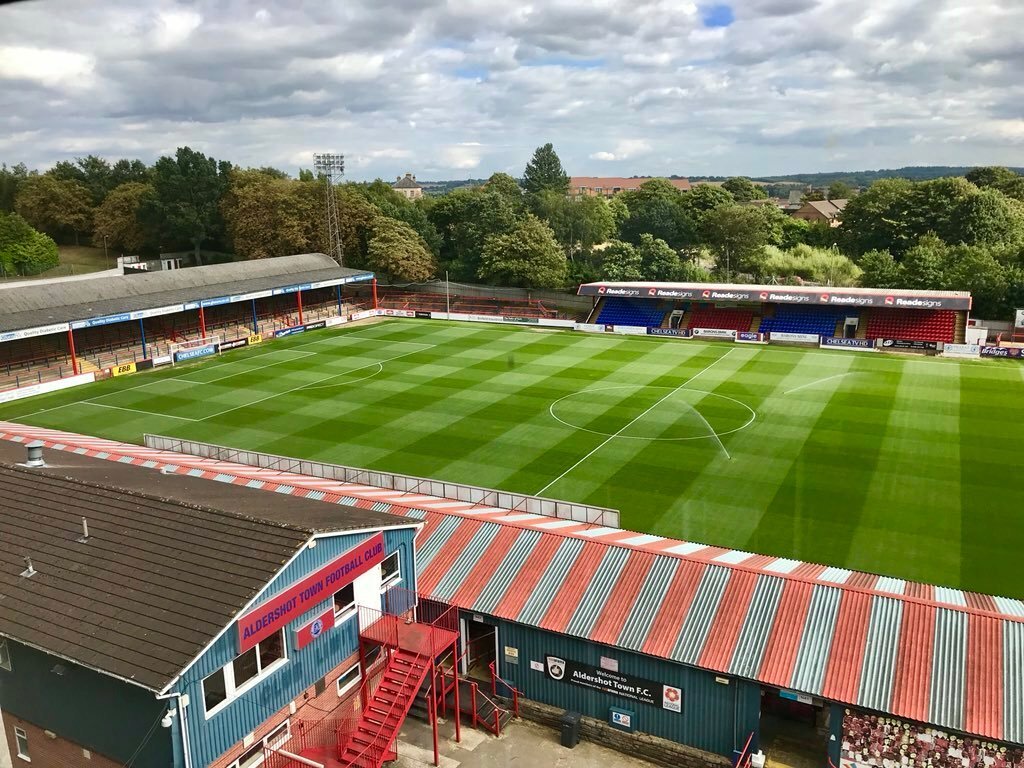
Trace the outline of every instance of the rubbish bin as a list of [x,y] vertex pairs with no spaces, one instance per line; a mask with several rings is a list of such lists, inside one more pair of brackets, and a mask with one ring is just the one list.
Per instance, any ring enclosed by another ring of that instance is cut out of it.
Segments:
[[581,713],[566,711],[560,719],[561,745],[568,748],[573,748],[579,743],[580,735]]

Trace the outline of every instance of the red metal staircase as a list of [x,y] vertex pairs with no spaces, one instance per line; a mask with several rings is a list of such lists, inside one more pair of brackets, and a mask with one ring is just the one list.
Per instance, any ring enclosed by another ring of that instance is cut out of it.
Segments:
[[343,766],[355,768],[379,768],[384,762],[395,759],[396,755],[393,745],[422,683],[431,669],[431,659],[427,656],[399,648],[391,657],[383,671],[375,692],[362,711],[361,716],[351,733],[342,736],[343,740],[338,747],[338,758]]

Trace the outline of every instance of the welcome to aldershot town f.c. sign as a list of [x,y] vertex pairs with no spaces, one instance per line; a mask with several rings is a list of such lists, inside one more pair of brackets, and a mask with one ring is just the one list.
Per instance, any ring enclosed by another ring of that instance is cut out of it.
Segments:
[[[384,541],[382,533],[378,533],[320,568],[304,579],[294,583],[273,598],[253,609],[238,619],[238,653],[244,652],[307,611],[329,599],[336,592],[350,583],[360,575],[384,560]],[[328,611],[326,610],[303,628],[309,630],[306,642],[310,641],[321,634],[326,625]],[[313,630],[317,620],[321,622],[314,635]]]

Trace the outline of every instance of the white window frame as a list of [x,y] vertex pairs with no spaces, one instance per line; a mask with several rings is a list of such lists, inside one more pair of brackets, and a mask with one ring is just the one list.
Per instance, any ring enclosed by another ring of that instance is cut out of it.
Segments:
[[0,638],[0,669],[3,669],[9,672],[12,670],[10,651],[7,638]]
[[18,758],[27,762],[31,762],[31,758],[29,752],[29,744],[27,732],[23,729],[19,727],[14,727],[16,753]]
[[282,634],[282,657],[273,662],[265,668],[262,667],[262,661],[258,649],[259,643],[254,646],[257,650],[257,674],[241,685],[236,687],[234,677],[234,662],[236,657],[220,668],[220,672],[224,677],[226,698],[210,710],[205,710],[205,682],[213,673],[203,678],[202,685],[205,719],[209,719],[220,712],[233,702],[265,680],[289,661],[287,636],[284,628],[277,631]]
[[[290,719],[286,719],[284,722],[273,729],[259,741],[261,748],[269,746],[273,748],[280,747],[291,739],[290,723]],[[227,768],[242,768],[241,757],[227,766]],[[284,734],[271,743],[271,737],[284,726]],[[264,763],[264,758],[260,756],[260,759],[245,768],[255,768]],[[245,750],[247,751],[256,745],[255,743]]]
[[[339,699],[343,697],[362,683],[363,675],[359,662],[357,662],[350,667],[342,672],[336,680],[336,688]],[[342,680],[353,671],[357,672],[356,676],[354,680],[342,686]]]
[[[344,621],[354,616],[357,610],[357,604],[355,598],[355,582],[353,581],[336,591],[332,597],[332,606],[335,610],[334,616],[335,626],[337,626]],[[334,595],[346,588],[352,588],[352,602],[339,612],[334,602]]]
[[384,558],[385,563],[392,558],[396,558],[396,570],[389,578],[385,578],[384,574],[383,561],[381,567],[381,591],[383,592],[402,580],[402,564],[401,551],[397,550]]

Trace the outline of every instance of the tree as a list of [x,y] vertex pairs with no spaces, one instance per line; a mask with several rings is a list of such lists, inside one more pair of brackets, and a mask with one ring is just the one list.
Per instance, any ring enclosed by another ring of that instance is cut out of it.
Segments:
[[601,251],[601,262],[600,273],[601,279],[616,282],[638,281],[644,279],[643,262],[639,250],[631,244],[620,240],[612,240]]
[[547,223],[553,230],[557,239],[570,259],[589,252],[595,245],[605,242],[614,230],[614,222],[608,202],[602,197],[588,196],[578,200],[573,200],[564,195],[549,191],[531,196],[531,206],[534,214]]
[[231,167],[230,163],[220,162],[188,147],[179,147],[174,158],[163,156],[153,166],[153,186],[157,194],[152,201],[148,201],[143,211],[144,219],[154,225],[165,239],[171,243],[189,243],[193,246],[196,263],[202,264],[201,249],[204,243],[220,241],[224,234],[224,224],[220,210],[220,201],[228,186]]
[[1012,271],[997,261],[990,249],[979,246],[956,246],[951,248],[946,260],[945,286],[951,289],[970,291],[973,303],[972,312],[981,317],[997,317],[1006,316],[1015,307],[1007,303],[1007,295]]
[[896,262],[891,253],[885,250],[873,250],[865,253],[861,256],[858,265],[862,271],[860,282],[862,286],[872,288],[897,288],[903,286],[904,278],[902,265]]
[[312,182],[316,180],[313,171],[310,169],[299,169],[298,180],[302,182]]
[[931,290],[940,289],[945,285],[946,269],[949,254],[947,245],[936,235],[930,234],[921,238],[918,243],[905,254],[903,261],[903,287],[915,289]]
[[15,274],[24,276],[37,274],[58,265],[59,261],[57,246],[51,238],[35,230],[19,214],[0,212],[0,276]]
[[767,194],[761,186],[756,184],[746,177],[733,177],[728,179],[721,185],[723,189],[731,194],[735,202],[742,203],[754,200],[767,198]]
[[717,268],[727,281],[732,279],[734,270],[759,275],[764,257],[764,246],[768,244],[768,228],[762,215],[758,210],[733,204],[720,207],[711,212],[705,220],[703,231],[704,240],[717,257]]
[[479,273],[481,279],[503,285],[527,288],[540,288],[555,289],[564,287],[567,273],[567,264],[565,256],[558,244],[551,229],[534,215],[528,214],[514,229],[506,234],[491,235],[486,241],[481,258]]
[[436,274],[437,265],[433,255],[415,230],[406,223],[381,215],[375,219],[368,245],[367,265],[375,271],[384,273],[394,280],[417,282],[425,281]]
[[94,155],[89,155],[83,158],[77,158],[73,163],[69,161],[60,161],[46,174],[63,181],[77,181],[87,188],[94,206],[99,205],[113,187],[111,176],[112,169],[109,163],[104,159]]
[[506,198],[516,206],[523,207],[523,191],[518,182],[512,177],[506,173],[496,172],[485,182],[484,187],[486,191],[496,193]]
[[523,176],[523,185],[527,192],[533,194],[538,194],[544,191],[551,191],[563,194],[568,194],[569,188],[569,178],[563,168],[560,160],[551,143],[547,143],[536,149],[530,161],[525,168]]
[[98,246],[108,245],[130,253],[139,253],[147,243],[152,242],[152,233],[145,228],[139,218],[139,213],[146,202],[154,199],[155,191],[151,185],[137,182],[126,182],[113,189],[95,212],[93,239],[94,244]]
[[13,212],[15,208],[15,202],[20,186],[29,176],[28,169],[22,162],[9,168],[5,164],[0,166],[0,212]]
[[[665,179],[653,179],[642,184],[636,190],[628,190],[618,195],[630,213],[620,228],[620,238],[637,246],[643,234],[649,234],[668,243],[670,247],[680,248],[694,240],[694,224],[684,208],[684,195]],[[719,193],[731,202],[731,196],[718,188]]]
[[1024,176],[1004,167],[981,167],[973,169],[966,174],[966,179],[981,188],[991,188],[999,191],[1011,198],[1024,201]]
[[655,238],[649,234],[643,234],[640,239],[640,243],[637,249],[642,261],[642,267],[643,277],[650,280],[670,282],[675,280],[680,270],[680,261],[678,252],[673,249],[663,240]]
[[887,250],[895,256],[901,256],[916,240],[909,223],[914,184],[904,179],[885,179],[876,182],[867,190],[849,201],[843,212],[842,222],[837,231],[844,249],[855,257],[873,250]]
[[721,187],[705,184],[695,185],[689,192],[681,194],[679,201],[683,217],[687,223],[688,235],[688,244],[696,244],[707,218],[712,212],[721,207],[730,205],[734,202],[730,193]]
[[20,185],[15,204],[16,211],[32,226],[56,239],[64,240],[73,239],[77,243],[80,236],[90,231],[94,214],[89,192],[81,182],[70,180],[60,180],[50,175],[37,175],[26,178]]
[[110,170],[110,190],[114,189],[122,184],[131,182],[144,183],[149,183],[151,179],[151,172],[144,162],[137,160],[120,159],[114,163]]
[[829,184],[826,193],[826,199],[831,200],[837,200],[850,199],[855,196],[856,190],[850,185],[845,182],[836,180]]
[[441,268],[450,270],[455,279],[475,280],[479,274],[481,257],[486,239],[494,235],[508,233],[520,222],[521,217],[516,208],[505,196],[483,188],[473,189],[458,189],[439,198],[429,210],[428,217],[440,235],[440,253]]

